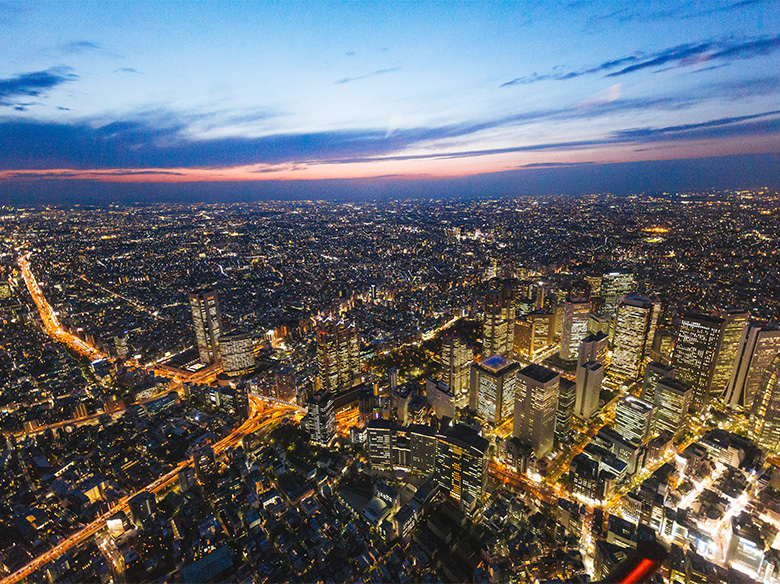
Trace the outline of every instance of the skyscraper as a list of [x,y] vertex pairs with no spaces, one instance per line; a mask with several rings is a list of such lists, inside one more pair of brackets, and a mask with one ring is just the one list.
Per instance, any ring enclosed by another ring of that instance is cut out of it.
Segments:
[[780,351],[780,327],[773,325],[756,325],[750,324],[745,327],[742,333],[735,356],[735,361],[724,398],[724,403],[730,407],[744,407],[750,409],[763,374],[774,358]]
[[676,438],[684,431],[688,408],[692,400],[693,389],[682,381],[670,378],[661,378],[656,385],[654,406],[656,410],[652,423],[652,431],[656,434],[666,430]]
[[513,414],[516,391],[518,363],[498,355],[494,355],[471,366],[471,394],[470,407],[476,411],[480,417],[489,423],[499,425]]
[[578,359],[578,367],[589,361],[594,361],[599,363],[606,367],[608,355],[608,335],[602,332],[598,332],[587,336],[580,341]]
[[590,310],[590,303],[588,298],[575,298],[567,299],[564,306],[564,313],[561,342],[561,358],[565,360],[577,359],[580,341],[588,335],[587,329]]
[[604,304],[603,313],[609,316],[614,316],[616,312],[621,296],[628,294],[634,287],[634,280],[633,273],[627,272],[617,271],[604,274],[601,280],[601,295],[604,299]]
[[247,333],[239,332],[234,332],[227,335],[221,335],[218,340],[220,363],[224,373],[233,376],[242,375],[250,372],[255,366],[252,337]]
[[441,355],[442,371],[442,380],[448,385],[449,389],[458,400],[468,393],[470,371],[469,367],[472,362],[473,355],[465,340],[455,331],[451,329],[444,332],[442,336],[442,351]]
[[693,390],[693,407],[700,408],[710,404],[710,392],[721,334],[724,323],[723,319],[714,316],[690,313],[685,313],[681,318],[677,332],[672,357],[672,363],[675,369],[675,377],[691,386]]
[[617,377],[625,379],[636,379],[639,375],[645,358],[651,348],[657,320],[660,308],[660,303],[657,299],[634,293],[624,295],[620,300],[616,314],[613,342],[614,347],[610,372]]
[[600,393],[604,374],[604,368],[602,364],[594,361],[587,361],[577,368],[576,378],[575,399],[574,415],[583,420],[588,421],[592,418],[598,409]]
[[710,390],[710,402],[723,396],[727,389],[736,358],[743,330],[749,321],[749,312],[730,310],[716,313],[723,319],[723,323]]
[[309,397],[307,405],[306,426],[310,437],[310,441],[316,444],[327,445],[335,435],[335,414],[333,398],[331,393],[325,390],[321,390]]
[[495,278],[490,281],[489,288],[486,293],[484,311],[485,316],[483,342],[483,354],[488,357],[497,354],[505,357],[512,358],[514,343],[515,306],[514,301],[516,281],[511,279],[499,279]]
[[646,443],[650,435],[652,419],[654,410],[654,405],[636,397],[629,395],[621,398],[618,402],[616,410],[614,429],[624,438],[635,444],[642,444]]
[[218,340],[222,332],[221,315],[217,295],[214,290],[205,289],[190,293],[189,298],[199,353],[201,363],[209,364],[218,360]]
[[560,442],[566,442],[570,440],[572,432],[572,418],[574,411],[576,396],[576,384],[568,379],[560,378],[558,401],[556,415],[556,419],[555,438]]
[[533,311],[517,321],[515,325],[515,352],[521,355],[529,358],[533,358],[547,349],[553,344],[554,334],[554,315],[540,311]]
[[460,424],[442,430],[437,436],[436,461],[434,476],[442,491],[456,500],[460,501],[467,497],[473,502],[481,502],[484,493],[487,477],[488,455],[489,442],[470,427]]
[[656,361],[652,361],[646,365],[641,392],[641,398],[650,403],[654,403],[656,386],[659,380],[663,378],[669,378],[673,377],[674,367]]
[[361,379],[360,368],[359,340],[357,330],[354,324],[348,324],[341,320],[337,320],[330,317],[317,322],[316,329],[318,376],[320,388],[330,392],[335,392],[341,389],[348,388]]
[[770,454],[777,454],[780,450],[780,354],[777,354],[762,376],[751,410],[749,428],[758,445]]
[[553,448],[554,441],[558,397],[560,377],[558,373],[536,364],[532,364],[517,372],[518,383],[514,410],[513,429],[513,436],[531,445],[537,458],[541,457]]

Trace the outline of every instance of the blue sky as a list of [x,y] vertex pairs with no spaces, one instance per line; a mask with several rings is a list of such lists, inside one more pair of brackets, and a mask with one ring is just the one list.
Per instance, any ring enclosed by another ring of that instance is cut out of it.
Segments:
[[[505,172],[503,189],[524,188],[523,169],[558,168],[563,191],[571,167],[729,156],[750,168],[752,155],[776,161],[780,146],[780,2],[769,0],[686,2],[364,2],[23,2],[0,0],[0,171],[0,195],[10,200],[38,180],[43,191],[58,182],[77,192],[86,182],[122,182],[149,189],[148,183],[211,183],[215,191],[237,182],[261,183],[266,194],[282,181],[438,181]],[[658,188],[676,188],[671,178]]]

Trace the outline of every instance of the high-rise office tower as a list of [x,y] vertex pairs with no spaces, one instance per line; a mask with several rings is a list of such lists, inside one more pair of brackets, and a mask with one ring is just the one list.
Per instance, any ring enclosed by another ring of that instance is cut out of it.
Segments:
[[616,312],[620,299],[624,295],[628,294],[634,287],[634,278],[633,273],[627,272],[617,271],[604,274],[601,281],[601,296],[605,299],[603,313],[609,316],[614,316]]
[[727,389],[736,358],[742,333],[749,320],[749,313],[744,311],[728,310],[715,313],[723,319],[723,323],[710,390],[710,402],[715,399],[722,398]]
[[473,355],[465,340],[455,331],[451,329],[444,332],[442,336],[442,350],[441,354],[442,372],[442,380],[448,385],[449,389],[458,400],[468,393],[470,371],[469,367],[473,360]]
[[558,400],[556,416],[555,438],[559,443],[567,442],[571,439],[572,433],[572,418],[574,411],[576,396],[576,384],[568,379],[560,378]]
[[780,351],[780,327],[773,325],[757,325],[749,324],[743,330],[735,357],[735,361],[724,398],[724,403],[732,408],[743,407],[750,409],[763,374],[776,356]]
[[194,451],[193,456],[195,471],[198,482],[205,486],[213,484],[218,474],[219,469],[214,451],[211,445],[206,444],[198,447]]
[[553,344],[554,336],[554,315],[540,311],[533,311],[517,321],[515,327],[515,352],[530,359],[535,357],[549,348]]
[[577,358],[580,341],[588,335],[587,328],[590,311],[590,303],[587,298],[580,297],[567,299],[564,306],[564,312],[561,343],[561,358],[565,360],[572,360]]
[[580,341],[578,357],[578,367],[589,361],[594,361],[606,366],[608,357],[608,335],[602,332],[598,332],[587,336]]
[[470,407],[475,410],[482,419],[492,424],[499,425],[513,414],[516,391],[518,363],[498,355],[494,355],[471,366],[471,390]]
[[221,335],[218,340],[220,363],[225,374],[232,376],[243,375],[248,373],[255,367],[255,361],[252,338],[248,333],[238,332],[234,332],[227,335]]
[[585,276],[585,280],[588,284],[590,288],[590,297],[597,297],[601,296],[602,279],[602,275],[595,275],[591,276]]
[[[595,334],[602,332],[609,337],[611,334],[611,317],[604,314],[591,312],[589,316],[587,328],[589,334]],[[595,310],[591,301],[591,311]]]
[[216,291],[205,289],[190,293],[189,298],[199,353],[201,363],[209,364],[218,360],[218,340],[222,332],[221,314]]
[[657,384],[660,379],[673,377],[674,368],[670,365],[666,365],[656,361],[652,361],[646,365],[641,392],[641,398],[650,403],[654,403],[655,397],[655,389]]
[[488,452],[489,442],[470,427],[460,424],[442,430],[437,436],[436,461],[434,476],[442,491],[456,500],[461,501],[465,498],[477,503],[481,502],[486,485],[488,462]]
[[632,379],[639,377],[645,357],[649,354],[655,332],[656,324],[660,308],[660,302],[655,298],[633,293],[621,296],[616,313],[613,342],[613,354],[611,364],[611,373],[619,378]]
[[317,346],[318,378],[321,389],[332,392],[351,387],[357,381],[361,379],[360,367],[359,340],[357,330],[354,324],[350,324],[329,317],[318,322],[315,329]]
[[393,435],[395,430],[395,422],[385,419],[379,418],[369,420],[366,426],[366,441],[369,458],[374,466],[382,468],[391,468],[393,463],[392,450]]
[[574,415],[583,420],[588,421],[593,417],[598,409],[600,392],[604,375],[604,366],[600,363],[593,361],[587,361],[577,368],[576,379]]
[[687,412],[690,405],[693,393],[693,389],[682,381],[671,378],[660,378],[656,385],[654,406],[656,411],[652,423],[652,430],[655,434],[666,430],[675,438],[681,435],[684,430],[687,417]]
[[621,398],[618,402],[616,410],[614,429],[624,438],[635,444],[641,445],[646,443],[649,438],[654,410],[654,405],[636,397],[629,395]]
[[520,370],[517,374],[518,381],[514,411],[513,428],[513,436],[531,445],[537,458],[541,457],[553,448],[560,378],[558,373],[536,364],[532,364]]
[[769,365],[763,374],[751,408],[749,430],[759,446],[770,454],[777,454],[780,450],[780,354],[778,354]]
[[433,427],[426,425],[421,425],[413,424],[409,426],[408,431],[410,441],[411,461],[411,471],[423,476],[428,476],[433,472],[435,468],[437,444],[436,432]]
[[681,318],[677,332],[672,357],[672,363],[675,369],[675,377],[691,386],[693,390],[693,405],[697,408],[708,406],[710,402],[710,391],[721,334],[724,323],[723,319],[714,316],[690,313],[685,313]]
[[486,293],[484,309],[485,319],[484,323],[483,354],[488,357],[497,354],[511,359],[513,353],[514,339],[515,306],[514,301],[516,281],[511,279],[499,279],[495,278],[490,281],[489,288]]
[[330,391],[320,390],[309,397],[307,404],[306,425],[310,438],[310,441],[316,444],[327,445],[335,435],[335,413],[333,397]]

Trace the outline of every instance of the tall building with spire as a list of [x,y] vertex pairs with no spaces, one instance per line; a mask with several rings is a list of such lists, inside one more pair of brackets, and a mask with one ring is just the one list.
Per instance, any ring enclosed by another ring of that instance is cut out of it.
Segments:
[[516,281],[511,279],[499,279],[495,278],[490,281],[488,290],[485,297],[484,317],[483,355],[487,357],[497,354],[509,358],[513,356],[514,342],[515,305],[514,299],[516,286]]
[[219,338],[222,334],[222,326],[221,315],[217,293],[209,288],[190,293],[189,297],[200,361],[204,364],[211,364],[219,359],[218,344]]
[[335,392],[350,387],[361,379],[360,365],[359,340],[357,329],[353,323],[348,323],[330,317],[317,322],[315,330],[317,349],[318,379],[320,388],[329,392]]

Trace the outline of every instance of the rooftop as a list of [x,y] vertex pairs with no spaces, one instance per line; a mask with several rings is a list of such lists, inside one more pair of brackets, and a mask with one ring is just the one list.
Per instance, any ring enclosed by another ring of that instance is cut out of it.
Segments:
[[500,355],[496,354],[479,362],[479,365],[488,370],[494,373],[498,373],[506,369],[515,364],[515,362]]

